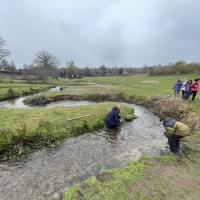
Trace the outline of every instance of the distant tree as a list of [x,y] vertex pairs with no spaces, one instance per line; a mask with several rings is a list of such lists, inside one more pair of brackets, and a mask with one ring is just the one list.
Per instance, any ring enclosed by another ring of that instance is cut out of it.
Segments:
[[10,54],[8,50],[4,48],[5,44],[6,44],[4,39],[0,36],[0,60],[1,62],[3,58],[4,59],[10,55],[8,54]]
[[119,68],[118,72],[120,75],[124,73],[124,70],[122,66],[121,68]]
[[75,78],[76,76],[76,74],[77,76],[80,72],[79,68],[75,65],[73,61],[69,61],[71,62],[67,62],[66,67],[66,71],[68,78]]
[[66,78],[67,74],[66,69],[62,69],[64,68],[60,69],[59,75],[61,76],[59,77]]
[[86,66],[83,70],[83,74],[86,76],[92,76],[92,73],[90,69],[88,69],[90,68]]
[[52,55],[52,54],[45,50],[41,51],[40,51],[35,54],[34,64],[45,69],[48,69],[57,68],[58,62],[55,56]]
[[99,68],[99,69],[102,75],[103,73],[104,75],[107,73],[107,69],[105,65],[101,65]]
[[7,60],[5,59],[1,59],[0,62],[0,69],[7,70],[7,69],[9,66],[9,64]]
[[58,62],[57,58],[47,51],[45,50],[41,51],[40,51],[35,54],[35,58],[33,62],[35,69],[33,71],[38,75],[39,79],[44,79],[44,77],[51,76],[57,76],[58,74],[57,68]]

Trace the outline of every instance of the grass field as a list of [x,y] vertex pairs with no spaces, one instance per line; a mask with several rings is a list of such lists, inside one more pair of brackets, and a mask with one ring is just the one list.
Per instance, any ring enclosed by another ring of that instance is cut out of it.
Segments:
[[179,77],[185,78],[192,79],[196,78],[200,76],[199,74],[191,74],[187,75],[181,76],[174,75],[162,76],[149,76],[145,75],[129,76],[124,76],[98,77],[93,77],[85,78],[84,80],[95,83],[100,84],[114,85],[119,88],[120,91],[128,94],[131,95],[149,96],[156,95],[165,95],[167,94],[172,95],[173,93],[172,89],[173,85],[177,79]]
[[1,75],[0,78],[0,101],[12,98],[23,96],[30,94],[33,94],[46,89],[50,88],[54,86],[54,83],[52,82],[43,83],[42,81],[34,80],[28,80],[30,79],[24,80],[22,76],[8,77],[10,76]]
[[[199,199],[200,193],[199,189],[200,183],[200,142],[200,128],[196,128],[196,132],[195,136],[189,137],[184,142],[187,147],[187,153],[181,156],[176,156],[171,154],[152,158],[142,158],[138,161],[132,161],[128,166],[118,169],[103,169],[101,174],[90,178],[71,188],[64,194],[63,200],[114,200],[176,200],[194,200]],[[47,109],[43,108],[35,108],[30,110],[18,109],[10,109],[0,108],[0,148],[6,151],[18,143],[19,148],[16,151],[20,154],[27,150],[23,146],[34,150],[37,145],[42,146],[56,143],[62,141],[67,138],[73,136],[99,128],[103,127],[103,118],[105,114],[115,103],[111,102],[107,103],[94,104],[76,107]],[[55,101],[59,97],[77,96],[86,97],[89,95],[97,96],[98,95],[108,95],[118,93],[122,93],[128,96],[135,96],[146,97],[160,95],[173,95],[172,87],[178,76],[153,76],[140,75],[136,76],[106,77],[89,77],[79,80],[53,80],[52,84],[62,86],[62,91],[43,95],[47,98],[51,98],[51,101]],[[194,111],[200,116],[200,97],[199,93],[195,102],[189,102],[190,109]],[[123,105],[123,115],[128,120],[133,117],[131,108]],[[189,79],[193,79],[199,77],[198,73],[185,76]],[[72,119],[83,115],[87,116],[71,121],[67,119]],[[27,83],[20,82],[21,86]],[[92,113],[91,117],[86,115]],[[11,156],[13,152],[8,151]],[[168,107],[167,103],[164,107]]]

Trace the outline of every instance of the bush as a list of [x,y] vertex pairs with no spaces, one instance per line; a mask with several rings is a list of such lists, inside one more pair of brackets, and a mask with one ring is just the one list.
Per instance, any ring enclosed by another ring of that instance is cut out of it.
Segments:
[[13,89],[9,88],[9,89],[7,93],[7,97],[9,98],[13,98],[17,97],[17,96]]

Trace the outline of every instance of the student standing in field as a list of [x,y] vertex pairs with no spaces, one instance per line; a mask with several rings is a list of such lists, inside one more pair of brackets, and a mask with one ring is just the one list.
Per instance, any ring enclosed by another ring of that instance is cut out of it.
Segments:
[[190,130],[189,127],[181,122],[175,120],[175,119],[168,117],[163,117],[165,118],[161,118],[161,122],[163,119],[163,125],[165,129],[164,135],[168,138],[169,148],[170,146],[170,151],[174,153],[178,153],[180,149],[180,139],[184,137],[189,135],[190,134]]
[[173,87],[174,93],[174,94],[177,98],[179,95],[183,84],[181,79],[179,77],[178,80],[176,82]]
[[185,88],[187,81],[186,77],[182,83],[182,89],[181,87],[182,94],[182,98],[184,98],[185,90]]
[[191,88],[192,80],[188,80],[185,85],[185,89],[184,98],[186,100],[188,100],[191,94]]
[[192,82],[191,87],[191,88],[192,101],[194,101],[197,94],[198,88],[199,90],[200,82],[199,83],[200,79],[199,77],[198,79],[196,79]]

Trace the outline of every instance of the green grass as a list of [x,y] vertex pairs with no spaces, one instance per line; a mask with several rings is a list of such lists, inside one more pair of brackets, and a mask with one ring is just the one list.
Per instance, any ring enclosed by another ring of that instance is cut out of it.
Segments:
[[145,160],[147,159],[139,159],[141,160],[131,162],[125,167],[117,169],[104,169],[101,174],[95,177],[92,177],[88,179],[82,183],[75,186],[68,190],[64,195],[64,200],[74,200],[78,199],[91,200],[119,200],[134,199],[141,200],[148,199],[146,195],[142,192],[137,194],[129,193],[129,186],[130,186],[143,177],[144,170],[145,166]]
[[[44,83],[42,81],[34,80],[31,82],[32,81],[22,79],[22,77],[18,76],[14,78],[6,76],[0,76],[0,101],[12,98],[23,96],[30,94],[33,94],[38,92],[52,87],[55,85],[55,80],[54,82],[50,82]],[[11,90],[12,92],[9,91]]]
[[[62,85],[62,91],[52,94],[45,94],[46,98],[52,100],[57,99],[64,94],[75,95],[86,97],[92,94],[100,95],[105,94],[111,94],[122,93],[126,96],[133,96],[146,97],[158,95],[173,95],[173,91],[172,87],[179,76],[175,75],[157,76],[138,75],[136,76],[127,76],[91,77],[87,77],[83,79],[79,80],[59,80],[59,84]],[[194,109],[198,110],[200,107],[200,97],[198,94],[196,98],[196,103],[192,105],[194,105]],[[182,76],[182,79],[186,77],[189,79],[193,79],[199,76],[198,74],[190,74]],[[91,83],[95,83],[97,85],[92,85]]]
[[[60,142],[69,137],[75,136],[83,133],[92,131],[103,127],[105,114],[112,108],[115,103],[112,102],[108,103],[102,103],[90,105],[81,106],[73,107],[60,107],[48,109],[44,108],[26,109],[10,109],[4,108],[0,109],[0,151],[6,153],[8,149],[17,145],[24,146],[31,146],[33,143],[42,146],[58,142]],[[130,121],[135,117],[133,108],[126,104],[122,104],[122,109],[121,114],[125,120]],[[10,152],[13,153],[17,152]]]
[[187,74],[189,75],[179,76],[175,75],[159,76],[149,76],[145,75],[129,76],[123,76],[103,77],[88,77],[83,80],[100,84],[108,84],[118,86],[120,91],[126,93],[130,95],[149,96],[158,95],[164,95],[168,94],[172,95],[173,93],[172,89],[173,85],[177,79],[177,77],[192,79],[199,77],[199,74]]

